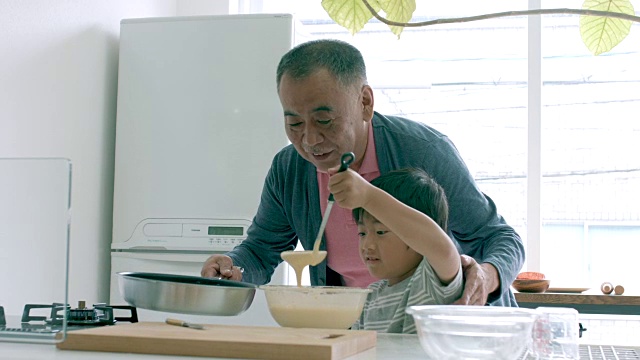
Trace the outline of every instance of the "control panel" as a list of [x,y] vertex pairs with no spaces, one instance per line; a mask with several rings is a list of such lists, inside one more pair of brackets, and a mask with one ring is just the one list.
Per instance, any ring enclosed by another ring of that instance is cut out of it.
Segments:
[[112,243],[112,249],[160,249],[164,250],[229,251],[242,242],[247,236],[247,230],[251,222],[245,219],[145,219],[137,225],[131,237],[126,242],[116,242]]

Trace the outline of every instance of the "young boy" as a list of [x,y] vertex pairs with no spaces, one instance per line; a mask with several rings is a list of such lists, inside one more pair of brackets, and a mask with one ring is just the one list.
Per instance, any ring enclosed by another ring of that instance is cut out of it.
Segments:
[[459,254],[453,242],[446,233],[448,206],[443,189],[423,171],[418,169],[403,169],[386,173],[369,183],[356,172],[351,170],[339,173],[336,168],[330,170],[331,176],[329,188],[340,207],[353,209],[353,214],[358,226],[360,255],[372,276],[381,279],[368,287],[374,291],[368,295],[360,321],[354,325],[353,329],[363,329],[391,333],[416,333],[413,317],[405,312],[406,307],[414,305],[449,304],[460,297],[463,291],[463,276]]

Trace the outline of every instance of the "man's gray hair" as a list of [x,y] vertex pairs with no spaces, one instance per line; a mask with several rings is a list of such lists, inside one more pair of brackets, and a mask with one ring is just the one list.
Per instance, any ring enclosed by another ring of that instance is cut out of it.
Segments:
[[277,88],[279,92],[281,78],[286,74],[292,78],[298,80],[303,79],[309,76],[319,69],[325,69],[335,76],[340,83],[346,87],[353,85],[361,86],[366,84],[366,67],[362,55],[358,49],[346,42],[338,40],[325,39],[306,42],[299,45],[287,52],[281,59],[277,69]]

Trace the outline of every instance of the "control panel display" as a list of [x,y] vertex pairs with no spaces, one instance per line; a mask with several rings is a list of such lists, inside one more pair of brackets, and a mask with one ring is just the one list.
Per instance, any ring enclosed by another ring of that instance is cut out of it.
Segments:
[[227,236],[240,236],[244,235],[243,227],[218,226],[209,226],[208,229],[208,235]]

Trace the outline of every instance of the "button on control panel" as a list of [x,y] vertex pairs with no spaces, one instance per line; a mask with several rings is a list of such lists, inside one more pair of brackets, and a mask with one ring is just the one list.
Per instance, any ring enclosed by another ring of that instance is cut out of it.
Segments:
[[230,238],[216,237],[212,237],[208,239],[208,243],[214,247],[223,250],[229,250],[233,249],[236,245],[240,244],[244,239],[245,238],[236,238],[238,239]]

